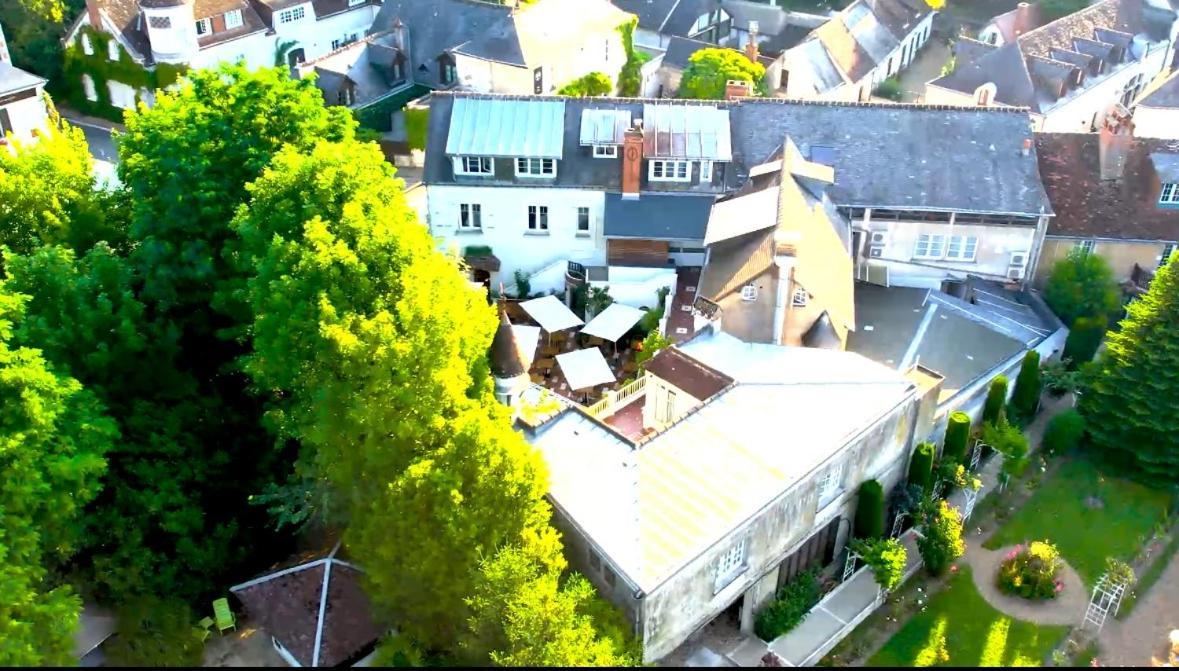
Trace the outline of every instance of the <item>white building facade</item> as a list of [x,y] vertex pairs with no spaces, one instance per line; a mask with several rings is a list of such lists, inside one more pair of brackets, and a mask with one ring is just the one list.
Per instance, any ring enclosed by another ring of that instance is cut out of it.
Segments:
[[2,26],[0,26],[0,144],[4,144],[10,136],[21,141],[29,141],[34,139],[36,133],[46,130],[48,126],[48,113],[44,97],[44,87],[47,81],[12,65]]

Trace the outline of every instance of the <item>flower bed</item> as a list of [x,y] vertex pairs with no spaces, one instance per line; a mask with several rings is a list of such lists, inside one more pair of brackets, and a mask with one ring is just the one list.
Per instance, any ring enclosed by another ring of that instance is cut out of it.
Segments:
[[1027,599],[1045,600],[1055,598],[1063,589],[1063,582],[1058,576],[1063,565],[1057,549],[1047,542],[1035,541],[1027,545],[1019,544],[1009,552],[1000,566],[997,578],[998,587],[1005,593]]

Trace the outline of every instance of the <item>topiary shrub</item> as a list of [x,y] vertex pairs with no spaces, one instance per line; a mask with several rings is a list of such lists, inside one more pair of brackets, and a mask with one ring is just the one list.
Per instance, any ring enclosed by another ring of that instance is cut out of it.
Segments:
[[1040,363],[1040,354],[1034,350],[1030,350],[1025,356],[1016,380],[1015,387],[1012,397],[1011,404],[1021,416],[1031,416],[1037,409],[1042,386],[1039,363]]
[[965,544],[963,538],[963,525],[959,511],[943,500],[928,500],[922,508],[920,520],[922,534],[917,541],[918,550],[922,558],[927,572],[935,576],[941,575],[952,562],[963,555],[965,551]]
[[943,446],[943,461],[958,463],[963,463],[966,458],[968,444],[970,436],[971,425],[970,416],[960,410],[949,415]]
[[1070,409],[1057,415],[1050,420],[1045,430],[1042,443],[1042,450],[1049,455],[1064,454],[1076,447],[1082,438],[1085,430],[1085,419],[1076,409]]
[[994,378],[989,389],[984,406],[982,419],[984,423],[996,423],[1002,415],[1006,402],[1008,382],[1005,376],[1000,375]]
[[1104,316],[1096,317],[1078,317],[1074,322],[1067,337],[1062,357],[1071,361],[1074,368],[1093,360],[1107,329],[1107,321]]
[[880,538],[884,536],[884,493],[881,484],[873,478],[862,483],[859,492],[854,526],[856,537],[866,539]]
[[790,631],[803,622],[810,611],[820,600],[822,593],[817,571],[812,569],[799,574],[781,588],[776,595],[774,600],[757,613],[754,625],[755,634],[764,641],[769,642]]
[[935,446],[928,442],[923,442],[916,447],[910,465],[908,476],[908,484],[919,488],[924,492],[928,492],[932,483],[933,464],[935,456]]
[[1026,599],[1044,600],[1055,598],[1064,588],[1063,582],[1058,577],[1063,564],[1058,551],[1051,543],[1035,541],[1027,545],[1018,545],[1007,554],[1000,566],[997,577],[997,584],[1000,590],[1008,594]]

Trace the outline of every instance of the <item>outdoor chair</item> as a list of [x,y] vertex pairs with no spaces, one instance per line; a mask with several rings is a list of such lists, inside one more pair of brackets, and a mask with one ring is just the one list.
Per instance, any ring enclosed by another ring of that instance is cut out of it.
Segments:
[[206,616],[197,622],[198,625],[195,630],[195,634],[200,641],[205,642],[211,635],[214,622],[213,618]]
[[236,630],[236,619],[231,609],[227,598],[222,597],[212,602],[217,626],[219,633],[223,634],[226,630],[231,629]]

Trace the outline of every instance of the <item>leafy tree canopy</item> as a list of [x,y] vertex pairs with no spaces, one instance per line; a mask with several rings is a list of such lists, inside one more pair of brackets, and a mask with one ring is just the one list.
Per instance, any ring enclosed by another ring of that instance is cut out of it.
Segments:
[[1064,323],[1070,327],[1078,317],[1112,317],[1120,304],[1118,288],[1109,265],[1101,256],[1075,248],[1063,259],[1055,262],[1044,290],[1045,300]]
[[613,92],[614,86],[609,76],[600,72],[592,72],[563,86],[558,92],[559,94],[579,97],[608,95]]
[[721,99],[725,97],[726,82],[730,80],[748,81],[756,85],[762,84],[765,74],[765,68],[761,64],[750,61],[743,53],[728,48],[709,48],[699,50],[689,58],[689,63],[682,76],[677,97],[692,99]]

